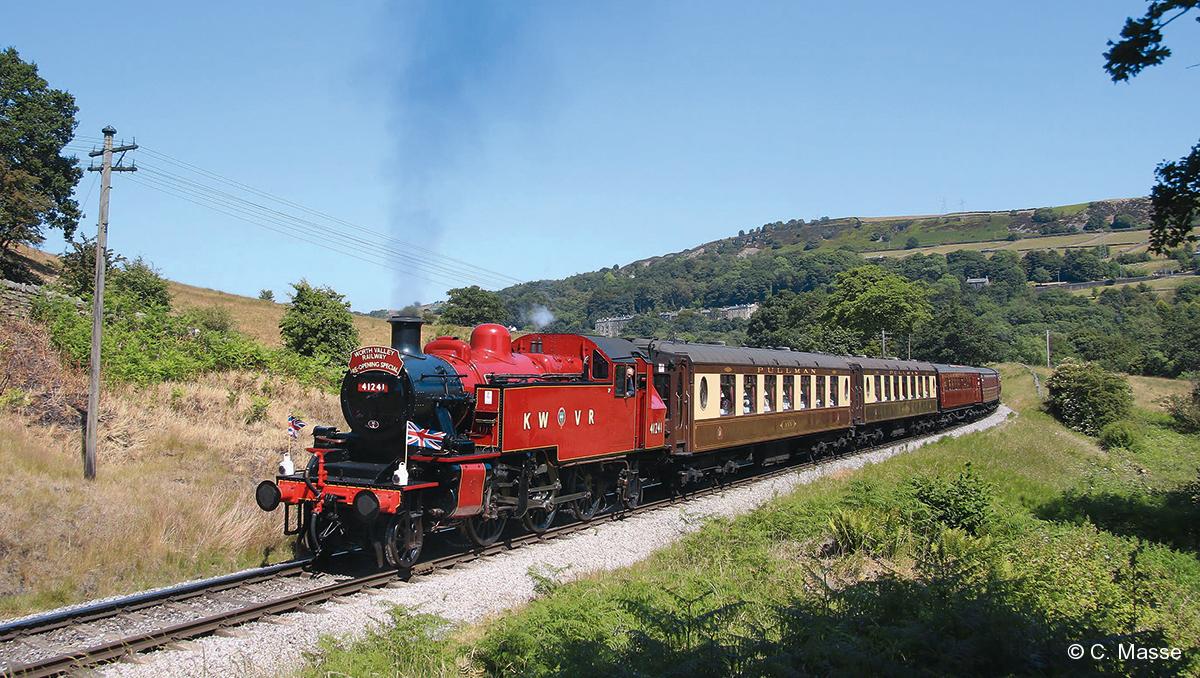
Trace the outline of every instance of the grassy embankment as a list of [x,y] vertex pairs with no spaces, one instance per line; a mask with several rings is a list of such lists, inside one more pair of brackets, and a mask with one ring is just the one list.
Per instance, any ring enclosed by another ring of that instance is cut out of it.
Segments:
[[[0,465],[7,470],[0,491],[0,616],[13,615],[228,571],[291,556],[291,546],[281,537],[279,514],[263,514],[253,503],[255,482],[273,473],[280,454],[290,446],[283,424],[293,412],[312,424],[343,424],[337,397],[329,389],[302,385],[285,375],[241,370],[206,373],[189,380],[154,383],[108,383],[103,397],[97,480],[82,480],[80,423],[76,409],[86,402],[86,377],[78,365],[69,365],[52,346],[46,327],[30,321],[0,325]],[[278,323],[283,305],[170,283],[176,310],[224,308],[232,320],[232,330],[271,348],[279,347]],[[362,343],[387,343],[389,328],[383,320],[356,315]],[[57,258],[39,253],[40,271],[52,274]],[[307,456],[293,443],[299,464]]]
[[[689,675],[906,674],[1151,673],[1195,672],[1200,633],[1200,571],[1195,480],[1200,462],[1200,437],[1176,433],[1155,401],[1186,389],[1186,383],[1134,377],[1138,451],[1099,449],[1094,440],[1066,429],[1043,412],[1027,370],[1005,365],[1006,402],[1021,414],[998,429],[938,443],[857,472],[816,482],[733,521],[716,521],[634,567],[562,584],[544,578],[541,599],[476,626],[445,628],[438,619],[397,610],[397,626],[349,647],[326,641],[307,675]],[[1120,641],[1189,649],[1185,663],[1068,660],[1068,644],[1102,642],[1114,656]]]

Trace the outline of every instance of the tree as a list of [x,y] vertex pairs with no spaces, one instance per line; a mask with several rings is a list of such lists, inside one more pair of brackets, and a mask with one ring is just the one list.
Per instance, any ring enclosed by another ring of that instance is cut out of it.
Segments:
[[292,285],[294,292],[279,324],[284,345],[289,349],[301,355],[323,358],[331,364],[345,361],[350,353],[358,346],[359,338],[348,303],[341,294],[328,287],[315,287],[303,279]]
[[273,291],[269,289],[261,289],[258,295],[258,299],[273,302],[275,299]]
[[797,294],[787,291],[764,301],[750,319],[747,330],[747,344],[758,347],[787,347],[795,350],[830,353],[845,355],[861,352],[862,342],[851,330],[828,323],[825,319],[826,314],[825,301],[822,296],[816,293]]
[[[96,248],[95,240],[84,236],[81,242],[69,241],[69,249],[60,254],[61,268],[58,283],[67,294],[79,297],[91,296],[94,288]],[[105,254],[106,275],[111,274],[115,267],[125,261],[124,257],[116,255],[110,247]]]
[[919,283],[911,282],[876,265],[868,265],[838,274],[830,298],[830,318],[835,325],[849,329],[864,337],[873,337],[883,330],[894,332],[911,333],[915,326],[930,319],[930,304],[927,290]]
[[77,108],[73,96],[64,91],[53,89],[39,76],[36,65],[22,61],[17,51],[11,47],[0,52],[0,257],[17,244],[39,244],[44,240],[43,226],[61,229],[68,240],[72,237],[80,216],[77,203],[71,194],[82,175],[78,158],[61,156],[62,148],[73,138]]
[[915,236],[910,236],[906,241],[905,245],[905,249],[913,249],[919,247],[920,243],[918,238]]
[[1055,221],[1057,217],[1054,211],[1049,208],[1040,208],[1035,210],[1032,216],[1032,220],[1036,223],[1047,223]]
[[1126,379],[1090,363],[1082,363],[1068,358],[1055,371],[1047,381],[1049,396],[1047,405],[1050,412],[1071,428],[1095,436],[1106,424],[1119,419],[1129,412],[1133,403],[1132,391]]
[[112,279],[112,289],[115,294],[122,294],[142,308],[156,307],[162,309],[170,309],[171,299],[167,281],[147,262],[140,257],[114,272]]
[[448,291],[449,298],[442,313],[442,321],[451,324],[470,326],[486,323],[497,323],[507,325],[509,321],[509,313],[502,297],[494,292],[484,290],[476,285],[452,289]]
[[[1188,155],[1176,162],[1164,162],[1157,166],[1155,173],[1158,180],[1151,193],[1152,219],[1150,238],[1152,253],[1162,253],[1172,247],[1193,239],[1190,233],[1194,221],[1200,214],[1200,142]],[[1143,69],[1163,63],[1173,52],[1163,44],[1163,28],[1200,5],[1196,0],[1152,0],[1141,18],[1127,18],[1118,42],[1109,41],[1105,67],[1113,82],[1127,82],[1141,73]]]

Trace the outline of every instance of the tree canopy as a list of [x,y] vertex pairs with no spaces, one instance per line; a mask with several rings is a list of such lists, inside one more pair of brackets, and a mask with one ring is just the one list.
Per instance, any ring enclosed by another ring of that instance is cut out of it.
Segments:
[[43,226],[61,229],[67,239],[71,239],[80,217],[78,205],[71,194],[82,175],[77,158],[62,156],[63,147],[73,138],[77,108],[73,96],[64,91],[51,88],[38,74],[36,65],[22,61],[17,51],[10,47],[0,52],[0,257],[17,244],[40,244],[44,239]]
[[[1157,182],[1151,193],[1152,206],[1151,251],[1161,253],[1186,241],[1195,240],[1189,233],[1200,214],[1200,144],[1196,144],[1188,155],[1177,161],[1161,163],[1156,169]],[[1128,17],[1117,42],[1109,41],[1104,67],[1114,82],[1126,82],[1137,76],[1146,68],[1161,64],[1173,53],[1164,43],[1163,28],[1200,6],[1200,0],[1151,0],[1143,17]]]
[[358,345],[360,339],[347,303],[343,295],[328,287],[314,287],[304,279],[292,285],[294,292],[280,323],[281,337],[287,348],[303,356],[322,358],[331,363],[343,362]]
[[510,319],[508,310],[502,297],[494,292],[484,290],[476,285],[448,290],[448,300],[442,314],[442,320],[446,323],[469,326],[486,323],[508,324]]
[[911,334],[914,328],[931,317],[928,293],[921,284],[909,281],[878,266],[868,265],[838,274],[830,295],[830,319],[836,324],[856,332],[865,337],[873,337],[883,331]]

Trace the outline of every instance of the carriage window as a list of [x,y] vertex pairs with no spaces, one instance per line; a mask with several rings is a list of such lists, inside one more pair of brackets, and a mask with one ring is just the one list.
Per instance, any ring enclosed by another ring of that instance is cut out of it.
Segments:
[[793,409],[793,403],[795,375],[788,375],[783,377],[783,390],[781,406],[783,411],[789,411]]
[[825,406],[826,390],[826,378],[823,374],[816,377],[815,394],[815,400],[814,407],[820,408]]
[[884,396],[882,388],[882,384],[881,375],[876,374],[874,377],[874,388],[873,392],[875,397],[877,401],[884,401]]
[[811,376],[806,374],[798,377],[800,384],[800,395],[798,405],[798,409],[805,409],[811,406],[810,394],[811,388]]
[[743,393],[742,414],[750,414],[757,411],[757,379],[755,375],[745,375],[743,379]]
[[597,351],[593,351],[592,358],[592,376],[593,380],[602,381],[606,381],[609,377],[609,362]]
[[776,375],[768,375],[764,377],[764,394],[763,399],[764,403],[763,408],[764,413],[771,412],[775,410],[775,398],[777,379]]
[[895,399],[894,380],[894,375],[887,375],[884,379],[886,398],[890,401]]
[[708,386],[707,377],[702,377],[700,383],[699,395],[700,403],[700,409],[702,410],[707,409],[708,401]]
[[830,379],[830,407],[838,407],[840,399],[841,378],[833,375]]
[[720,408],[722,417],[734,414],[733,406],[734,390],[734,375],[722,375],[720,378]]
[[901,375],[900,377],[901,399],[908,399],[910,395],[908,387],[908,379],[907,375]]

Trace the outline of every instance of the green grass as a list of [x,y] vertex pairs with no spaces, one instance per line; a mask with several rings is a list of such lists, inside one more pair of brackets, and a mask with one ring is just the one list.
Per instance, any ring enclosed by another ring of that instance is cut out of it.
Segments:
[[[1197,507],[1191,495],[1200,461],[1200,439],[1174,431],[1163,415],[1140,404],[1132,421],[1143,452],[1106,451],[1042,413],[1025,368],[1005,366],[1006,401],[1021,414],[1000,428],[935,444],[843,477],[826,478],[734,520],[717,520],[633,567],[544,588],[546,594],[525,607],[476,626],[454,626],[397,610],[398,628],[380,630],[361,643],[340,644],[326,639],[307,675],[691,675],[902,674],[1157,673],[1196,672],[1194,653],[1200,641],[1200,564],[1197,560]],[[1069,643],[1112,642],[1119,636],[1147,644],[1187,648],[1193,653],[1182,663],[1070,660],[1065,655]],[[944,502],[975,508],[984,503],[983,524],[945,517]]]

